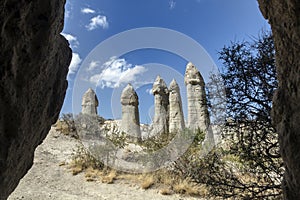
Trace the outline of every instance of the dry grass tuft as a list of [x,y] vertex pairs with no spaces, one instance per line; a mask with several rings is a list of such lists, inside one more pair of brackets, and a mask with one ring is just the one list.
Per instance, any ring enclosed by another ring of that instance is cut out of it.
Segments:
[[[72,160],[68,165],[67,167],[71,172],[74,175],[76,175],[88,169],[89,172],[87,173],[91,173],[91,169],[97,169],[98,171],[102,169],[103,168],[103,164],[98,161],[91,155],[81,146],[76,147],[78,148],[75,154],[73,155]],[[88,175],[88,181],[92,181]],[[60,164],[60,166],[67,164],[65,162],[64,164]]]
[[183,179],[182,177],[175,175],[169,171],[165,170],[160,170],[155,172],[147,174],[129,174],[125,173],[118,176],[119,179],[128,180],[138,183],[141,187],[141,188],[146,190],[154,186],[157,188],[160,188],[159,193],[163,195],[170,195],[174,193],[184,194],[192,196],[207,196],[208,192],[208,190],[205,185],[199,185],[195,183],[189,179]]
[[176,182],[179,180],[175,180],[179,178],[177,177],[176,177],[169,172],[165,171],[167,172],[162,171],[160,177],[159,175],[160,179],[160,182],[165,185],[171,186]]
[[176,183],[173,185],[173,189],[175,193],[183,194],[194,195],[200,195],[200,190],[199,186],[187,179],[183,179],[185,180],[180,180]]
[[198,194],[202,196],[203,197],[207,197],[209,195],[209,191],[206,185],[201,185],[199,186],[198,187]]
[[68,164],[68,168],[71,172],[73,176],[74,174],[74,176],[84,171],[85,168],[82,162],[78,162],[77,160],[73,160]]
[[72,175],[76,175],[82,172],[83,170],[82,166],[80,165],[73,165],[73,167],[72,165],[70,169],[72,174]]
[[65,163],[67,162],[63,161],[59,163],[59,166],[65,166],[67,164]]
[[112,184],[114,181],[115,179],[116,181],[117,176],[117,172],[115,170],[111,170],[108,174],[108,175],[102,177],[102,183]]
[[137,175],[134,174],[122,173],[118,175],[118,178],[124,180],[133,180],[131,181],[136,180],[137,180]]
[[90,167],[86,169],[85,173],[85,177],[86,181],[90,182],[95,181],[97,181],[101,175],[102,174],[99,170],[95,169],[94,169],[91,167]]
[[153,185],[155,184],[155,180],[153,176],[151,175],[147,175],[149,176],[144,176],[143,180],[141,184],[141,188],[146,190],[147,189],[148,189]]
[[161,193],[159,194],[166,195],[171,195],[172,194],[172,190],[169,188],[164,188],[159,191]]
[[59,120],[54,124],[55,128],[56,131],[60,131],[61,133],[65,135],[69,135],[70,133],[68,124],[64,121],[60,120]]

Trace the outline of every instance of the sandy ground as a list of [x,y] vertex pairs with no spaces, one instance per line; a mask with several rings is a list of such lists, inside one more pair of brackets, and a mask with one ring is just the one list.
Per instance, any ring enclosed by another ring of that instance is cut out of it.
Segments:
[[86,182],[83,173],[73,176],[65,166],[59,166],[59,163],[68,162],[73,152],[77,149],[78,141],[72,138],[59,133],[53,127],[44,142],[36,150],[35,154],[34,165],[27,174],[20,182],[16,189],[9,198],[9,200],[92,200],[117,200],[121,199],[140,200],[144,199],[159,200],[195,200],[199,198],[176,195],[165,196],[158,193],[158,190],[154,189],[143,190],[137,185],[126,182],[122,182],[114,184],[107,184],[99,182]]

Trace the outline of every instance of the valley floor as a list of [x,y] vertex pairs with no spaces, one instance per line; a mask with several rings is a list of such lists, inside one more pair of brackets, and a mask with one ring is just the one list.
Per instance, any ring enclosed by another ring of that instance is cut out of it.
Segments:
[[148,200],[193,200],[200,199],[195,197],[181,196],[177,194],[166,196],[160,194],[157,189],[152,189],[144,190],[138,185],[125,181],[119,181],[113,184],[107,184],[99,182],[88,182],[86,181],[83,173],[73,176],[68,170],[66,166],[59,166],[61,163],[68,162],[78,146],[78,140],[59,133],[52,127],[47,137],[41,145],[36,150],[35,155],[34,164],[25,177],[20,182],[16,189],[9,198],[9,200],[90,200],[117,200],[121,199],[140,200],[144,199]]

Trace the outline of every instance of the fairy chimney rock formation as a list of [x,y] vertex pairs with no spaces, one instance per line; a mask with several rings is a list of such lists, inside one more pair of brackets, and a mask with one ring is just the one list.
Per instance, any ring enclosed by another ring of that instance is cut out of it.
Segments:
[[169,132],[175,132],[183,130],[185,128],[184,117],[182,107],[182,102],[180,93],[180,89],[175,79],[174,78],[170,84],[169,91],[169,100],[170,106],[169,104],[170,109],[169,120]]
[[131,84],[128,84],[124,89],[122,92],[121,97],[122,110],[122,114],[121,131],[126,133],[133,137],[134,137],[135,141],[140,141],[141,139],[140,123],[139,118],[139,113],[138,108],[139,102],[138,97],[134,89]]
[[168,133],[169,119],[169,93],[168,88],[164,80],[159,76],[158,75],[153,85],[152,91],[154,96],[155,112],[153,120],[152,129],[152,134],[154,135],[164,133]]
[[187,126],[191,129],[199,129],[205,131],[208,129],[209,123],[209,117],[206,100],[205,88],[205,84],[203,78],[197,68],[190,62],[189,62],[186,67],[185,76],[184,80],[187,88],[187,93],[188,115],[188,121]]
[[83,96],[82,101],[82,114],[91,115],[97,115],[98,100],[96,95],[94,91],[90,87],[85,93]]

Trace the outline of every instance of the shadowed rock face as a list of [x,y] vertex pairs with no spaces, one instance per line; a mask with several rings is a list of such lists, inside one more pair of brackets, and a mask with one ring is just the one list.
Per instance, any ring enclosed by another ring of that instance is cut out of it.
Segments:
[[166,84],[164,80],[159,76],[158,75],[153,85],[152,91],[155,99],[154,100],[155,112],[153,120],[152,129],[152,134],[155,135],[164,133],[168,133],[169,119],[169,92]]
[[38,144],[40,144],[50,130],[50,126],[57,120],[64,98],[67,85],[66,77],[71,57],[71,51],[66,40],[60,34],[63,28],[64,6],[66,0],[37,0],[33,1],[13,0],[1,0],[0,19],[1,32],[0,33],[0,44],[1,48],[0,55],[0,193],[1,199],[6,199],[17,185],[20,179],[24,176],[28,169],[32,166],[34,151]]
[[300,111],[300,58],[300,0],[258,0],[261,11],[266,19],[268,19],[272,29],[276,52],[276,65],[278,77],[278,88],[273,98],[273,110],[272,117],[278,133],[282,158],[283,156],[284,164],[286,170],[283,183],[284,195],[285,199],[299,199],[300,195]]
[[185,127],[183,112],[182,107],[182,102],[180,93],[180,89],[176,81],[173,79],[171,83],[170,82],[169,93],[170,110],[169,125],[169,131],[172,132],[180,131],[184,129]]
[[138,106],[139,104],[138,97],[136,93],[131,84],[128,84],[124,89],[122,92],[121,98],[122,110],[122,114],[121,131],[122,131],[131,136],[137,141],[141,141],[141,133],[140,128],[139,113]]
[[98,99],[94,91],[90,88],[85,92],[85,93],[82,98],[82,114],[93,115],[97,115]]

